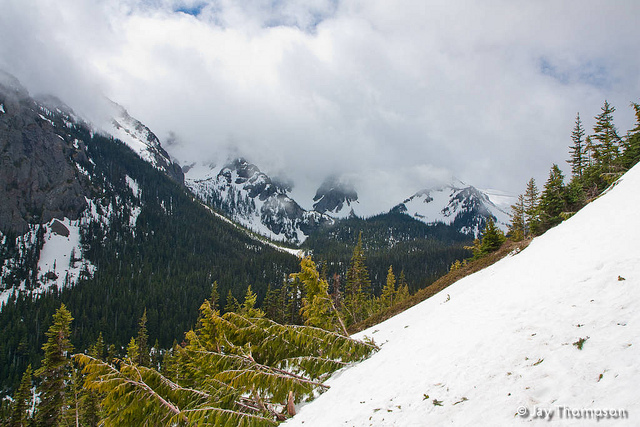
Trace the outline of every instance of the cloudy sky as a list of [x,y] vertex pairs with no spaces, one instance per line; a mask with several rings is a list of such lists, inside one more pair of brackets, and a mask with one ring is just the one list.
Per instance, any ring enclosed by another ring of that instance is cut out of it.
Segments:
[[272,175],[281,175],[296,182],[294,195],[308,208],[315,190],[330,173],[345,174],[361,193],[363,213],[386,209],[420,189],[453,176],[478,187],[521,193],[528,178],[535,177],[542,187],[552,163],[564,164],[577,111],[589,130],[605,99],[616,107],[615,120],[621,134],[635,125],[629,102],[640,100],[640,2],[636,0],[575,1],[337,0],[278,1],[274,0],[0,0],[0,67],[17,76],[32,93],[54,93],[78,111],[90,115],[102,93],[121,104],[157,134],[173,156],[183,163],[198,161],[222,162],[231,153],[243,155]]

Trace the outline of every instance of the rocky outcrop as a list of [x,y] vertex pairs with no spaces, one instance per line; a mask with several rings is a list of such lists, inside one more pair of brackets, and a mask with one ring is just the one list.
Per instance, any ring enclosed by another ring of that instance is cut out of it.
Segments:
[[85,195],[89,194],[90,184],[79,171],[75,161],[87,161],[86,153],[82,143],[70,141],[66,132],[72,124],[69,116],[60,109],[51,110],[33,100],[15,78],[0,71],[0,156],[0,231],[21,234],[27,231],[29,223],[45,223],[54,218],[65,218],[76,219],[86,206]]

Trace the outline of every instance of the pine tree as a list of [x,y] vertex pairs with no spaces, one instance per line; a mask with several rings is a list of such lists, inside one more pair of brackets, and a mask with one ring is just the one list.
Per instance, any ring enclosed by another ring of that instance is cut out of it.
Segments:
[[396,289],[396,279],[391,266],[390,265],[388,272],[385,286],[382,291],[381,298],[380,297],[383,308],[391,307],[395,302],[397,290]]
[[628,132],[625,145],[624,146],[624,152],[622,158],[622,164],[628,170],[640,161],[640,104],[636,103],[631,103],[631,105],[634,110],[636,121],[636,125],[632,130]]
[[257,302],[257,294],[253,292],[250,285],[249,285],[247,289],[243,303],[238,312],[239,313],[248,317],[264,317],[265,314],[262,310],[255,307]]
[[30,419],[28,411],[31,405],[32,397],[31,393],[32,373],[31,365],[29,365],[23,375],[18,389],[14,397],[11,414],[11,418],[8,425],[10,427],[26,427],[29,425]]
[[616,161],[619,155],[620,138],[614,125],[613,120],[613,113],[616,110],[605,100],[601,113],[595,117],[596,121],[593,138],[596,142],[594,144],[596,161],[602,169],[603,173],[608,174],[613,173],[616,169]]
[[233,294],[232,293],[230,288],[229,290],[226,299],[226,304],[224,310],[226,312],[235,312],[239,310],[240,308],[240,304]]
[[532,178],[528,181],[524,196],[524,204],[526,221],[525,236],[537,234],[539,221],[539,192],[534,178]]
[[512,215],[512,219],[511,224],[509,228],[509,233],[513,241],[517,242],[523,240],[525,236],[525,231],[527,228],[526,223],[525,204],[523,195],[519,195],[516,203],[511,206]]
[[136,363],[138,362],[140,358],[139,353],[139,348],[135,338],[133,337],[132,336],[127,346],[127,357],[132,363]]
[[570,148],[571,159],[567,161],[571,166],[573,176],[580,177],[582,176],[583,170],[586,165],[587,160],[586,155],[586,150],[583,138],[585,134],[585,131],[581,121],[579,112],[576,117],[575,126],[572,132],[571,136],[573,144]]
[[218,285],[217,281],[214,281],[213,285],[212,283],[212,288],[210,300],[212,308],[215,310],[220,308],[219,305],[219,300],[220,296],[218,290]]
[[411,296],[408,287],[408,285],[409,284],[405,283],[401,285],[399,284],[396,296],[396,303],[398,303],[407,299]]
[[563,219],[562,214],[566,209],[566,199],[564,183],[564,177],[557,164],[553,164],[548,179],[545,184],[543,192],[541,196],[540,206],[542,225],[544,230],[548,229],[560,223]]
[[299,281],[302,285],[305,295],[302,301],[301,313],[304,319],[306,325],[318,327],[327,330],[339,332],[348,335],[345,325],[334,304],[328,292],[329,285],[325,279],[321,279],[316,267],[310,256],[301,259],[300,264],[300,272],[289,275],[293,281]]
[[[87,374],[86,386],[104,395],[102,402],[105,412],[104,425],[232,425],[237,426],[274,425],[293,414],[293,404],[328,388],[323,382],[336,370],[356,361],[362,360],[378,348],[373,344],[360,342],[345,336],[313,327],[282,325],[263,317],[254,318],[229,311],[222,316],[206,301],[202,304],[199,322],[201,331],[189,331],[186,335],[187,344],[178,357],[179,369],[183,374],[172,379],[153,369],[136,365],[125,359],[116,366],[84,354],[74,356]],[[225,344],[219,347],[200,332],[215,330],[216,339]]]
[[146,325],[147,323],[147,313],[145,308],[142,316],[139,322],[138,326],[138,330],[137,337],[135,341],[137,346],[137,359],[135,359],[137,364],[143,366],[149,366],[150,362],[150,353],[148,343],[148,334]]
[[345,292],[344,309],[346,310],[349,323],[355,323],[364,319],[368,314],[368,308],[369,298],[371,294],[371,284],[365,263],[366,259],[364,254],[362,238],[362,233],[360,232],[357,244],[354,249],[349,268],[347,272],[347,282]]
[[488,218],[479,247],[476,250],[474,247],[474,258],[476,259],[484,256],[499,249],[505,240],[505,236],[500,229],[496,227],[493,218]]
[[[84,390],[80,399],[80,403],[82,414],[82,425],[89,427],[98,427],[101,418],[100,407],[100,397],[97,392],[90,390]],[[97,359],[101,359],[104,353],[104,342],[102,333],[100,333],[96,342],[90,349],[88,353],[91,356]]]
[[71,367],[68,357],[73,350],[73,346],[69,340],[71,330],[70,326],[73,319],[70,313],[63,303],[53,316],[53,323],[46,333],[47,341],[42,347],[45,354],[42,362],[42,366],[35,374],[42,379],[39,388],[41,402],[38,409],[38,424],[42,426],[56,426],[62,421],[65,409],[66,383],[70,382],[70,373]]

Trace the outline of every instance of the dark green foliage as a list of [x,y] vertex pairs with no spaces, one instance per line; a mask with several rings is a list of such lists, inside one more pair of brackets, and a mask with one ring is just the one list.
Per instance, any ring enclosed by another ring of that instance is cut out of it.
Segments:
[[[0,313],[0,386],[5,389],[16,388],[27,365],[39,366],[44,333],[50,324],[51,316],[62,301],[77,316],[71,332],[73,341],[81,349],[88,349],[102,331],[105,341],[121,350],[136,333],[141,312],[147,307],[147,329],[150,340],[157,340],[164,349],[195,324],[197,308],[202,300],[210,296],[212,282],[217,281],[219,294],[225,295],[230,291],[238,296],[251,284],[260,304],[269,284],[279,284],[299,263],[295,257],[259,243],[241,231],[214,216],[179,185],[142,160],[121,142],[96,134],[92,136],[86,128],[74,127],[69,137],[84,141],[92,162],[80,163],[93,177],[98,210],[108,213],[112,205],[109,227],[97,220],[86,223],[81,231],[87,258],[97,267],[95,275],[72,288],[46,294],[33,301],[30,296],[19,295],[9,300]],[[130,226],[129,210],[117,208],[127,204],[142,207],[134,230]],[[140,188],[141,200],[135,198],[125,180],[125,175],[135,179]],[[25,267],[25,271],[16,270],[16,282],[31,277],[34,270]],[[37,265],[38,254],[37,245],[28,254],[32,260],[23,265]],[[10,254],[21,249],[9,246],[0,248],[0,253]],[[35,225],[34,236],[43,235],[43,230]]]
[[343,306],[348,324],[358,322],[373,313],[370,305],[371,295],[371,283],[366,265],[366,259],[364,253],[362,239],[362,232],[360,232],[357,245],[355,246],[347,272]]
[[628,133],[626,141],[624,145],[624,152],[621,161],[622,166],[629,169],[640,161],[640,104],[636,103],[632,103],[631,105],[634,110],[636,121],[636,126]]
[[31,388],[32,384],[32,370],[30,364],[22,377],[19,388],[14,396],[14,401],[11,410],[11,417],[8,424],[9,427],[24,427],[28,426],[31,420],[28,411],[30,409],[32,400]]
[[493,219],[489,218],[487,221],[485,229],[483,233],[482,238],[479,242],[474,244],[474,248],[473,250],[474,254],[473,259],[478,259],[498,250],[506,240],[503,232],[495,226]]
[[355,217],[342,220],[332,227],[317,231],[310,236],[301,247],[306,250],[312,250],[318,265],[327,266],[327,278],[337,274],[344,286],[348,267],[360,233],[362,232],[363,248],[373,294],[378,296],[385,283],[389,264],[397,271],[404,271],[407,283],[412,292],[427,286],[448,271],[448,267],[457,259],[464,259],[471,254],[463,247],[471,241],[470,237],[458,232],[452,227],[441,224],[428,225],[401,212],[391,212],[364,219]]
[[605,101],[600,114],[595,117],[594,134],[586,137],[583,144],[582,138],[585,133],[578,114],[571,137],[572,141],[570,148],[571,158],[568,162],[572,167],[572,180],[565,186],[563,174],[555,163],[552,167],[542,195],[538,196],[538,191],[532,178],[529,182],[522,201],[519,197],[517,205],[512,206],[513,220],[511,227],[511,235],[517,239],[521,234],[523,215],[525,225],[524,236],[537,235],[556,225],[580,209],[591,200],[599,195],[625,172],[640,160],[640,104],[632,103],[637,120],[635,128],[628,132],[624,141],[619,137],[613,121],[614,108]]
[[69,357],[73,351],[73,347],[69,339],[71,331],[71,323],[73,319],[63,303],[53,316],[53,323],[46,333],[47,341],[43,346],[44,356],[41,368],[37,370],[36,374],[41,380],[38,390],[40,394],[40,402],[37,417],[39,426],[57,426],[64,416],[67,391],[67,384],[70,380],[71,365]]
[[512,221],[509,228],[509,235],[513,241],[520,241],[525,238],[525,234],[527,229],[525,209],[524,199],[524,195],[519,195],[515,204],[511,206],[512,216]]
[[560,223],[563,219],[562,214],[566,209],[566,200],[564,182],[564,177],[557,164],[553,164],[549,174],[549,177],[545,184],[540,200],[540,217],[543,229],[548,229]]
[[571,159],[567,161],[571,166],[573,175],[578,177],[582,176],[583,170],[588,163],[588,155],[584,141],[585,131],[581,121],[579,112],[576,117],[575,126],[572,132],[571,136],[573,144],[570,148]]
[[616,110],[605,100],[601,113],[595,117],[596,123],[594,126],[594,134],[592,137],[592,143],[593,157],[601,167],[604,173],[611,173],[616,172],[618,168],[616,162],[619,155],[620,144],[621,140],[613,123],[613,113]]
[[148,334],[146,325],[147,323],[147,313],[146,308],[139,322],[138,327],[138,333],[136,339],[137,348],[138,354],[137,360],[134,361],[141,366],[150,366],[150,352],[148,344]]
[[525,236],[533,234],[537,234],[539,226],[539,192],[534,178],[531,178],[527,184],[524,196],[525,231]]

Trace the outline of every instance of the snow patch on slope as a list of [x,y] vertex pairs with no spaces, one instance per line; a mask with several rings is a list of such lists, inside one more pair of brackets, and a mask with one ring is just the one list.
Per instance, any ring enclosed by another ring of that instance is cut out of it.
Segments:
[[[292,426],[341,425],[357,426],[470,425],[507,425],[533,422],[548,426],[547,421],[532,418],[532,411],[539,409],[553,411],[553,420],[568,426],[599,425],[638,425],[640,405],[637,395],[640,378],[640,266],[640,229],[635,227],[640,201],[640,166],[636,166],[623,177],[615,187],[562,224],[535,239],[526,249],[458,282],[418,305],[357,335],[373,337],[382,349],[366,361],[342,371],[328,382],[331,388],[316,400],[299,408],[299,414],[285,424]],[[604,420],[566,417],[569,410],[625,410],[629,418]],[[530,411],[522,417],[518,411]]]
[[44,245],[40,253],[40,258],[38,263],[39,277],[40,281],[43,285],[35,293],[41,293],[55,286],[60,291],[65,285],[70,286],[76,283],[82,275],[90,277],[96,268],[88,261],[82,259],[82,248],[80,238],[79,221],[71,221],[66,218],[62,220],[54,219],[47,225],[44,240]]
[[[80,235],[80,220],[73,221],[65,218],[61,220],[54,219],[44,226],[43,246],[40,252],[37,267],[37,287],[30,289],[26,289],[24,280],[19,286],[7,289],[0,293],[0,308],[6,303],[9,298],[19,292],[27,292],[33,295],[43,294],[54,289],[61,290],[65,287],[70,287],[76,284],[79,279],[91,277],[95,271],[95,266],[83,257],[83,253]],[[36,244],[37,228],[34,227],[31,231],[18,238],[18,247],[30,247]],[[10,265],[3,265],[2,277],[12,269]]]
[[407,214],[427,224],[442,223],[453,226],[457,220],[461,232],[478,237],[484,225],[484,217],[493,216],[496,224],[502,231],[507,231],[510,220],[510,216],[507,211],[496,205],[491,199],[495,197],[501,204],[508,203],[508,195],[493,190],[491,198],[487,193],[456,180],[450,184],[428,189],[421,190],[393,209]]

